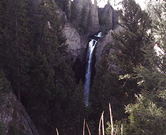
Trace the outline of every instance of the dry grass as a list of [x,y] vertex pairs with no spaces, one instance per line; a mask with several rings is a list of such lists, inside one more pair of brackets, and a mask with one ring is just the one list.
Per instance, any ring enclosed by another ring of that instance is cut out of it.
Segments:
[[[104,110],[101,115],[101,117],[99,123],[99,128],[98,129],[99,135],[101,135],[102,132],[102,135],[105,135],[104,120]],[[116,126],[116,130],[114,133],[113,122],[113,117],[112,112],[111,105],[109,102],[109,108],[110,116],[111,130],[111,135],[116,135],[118,131],[118,125]],[[87,123],[86,124],[85,120],[84,118],[83,127],[83,135],[85,135],[85,125],[86,125],[88,132],[89,135],[91,135],[91,133]],[[123,124],[121,124],[121,135],[123,135]],[[56,128],[57,135],[59,135],[58,129]]]
[[57,135],[59,135],[58,129],[56,127],[56,131]]

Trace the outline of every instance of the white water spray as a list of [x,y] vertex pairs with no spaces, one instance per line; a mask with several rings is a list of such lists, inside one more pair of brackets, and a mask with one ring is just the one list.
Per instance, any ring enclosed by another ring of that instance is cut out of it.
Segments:
[[[94,49],[98,41],[99,40],[93,39],[91,39],[88,46],[87,59],[88,63],[87,61],[87,64],[85,79],[85,93],[84,91],[85,98],[85,103],[87,107],[89,103],[90,84],[91,82],[91,76],[92,62],[92,58]],[[102,34],[101,32],[96,35],[94,35],[94,37],[101,38]]]

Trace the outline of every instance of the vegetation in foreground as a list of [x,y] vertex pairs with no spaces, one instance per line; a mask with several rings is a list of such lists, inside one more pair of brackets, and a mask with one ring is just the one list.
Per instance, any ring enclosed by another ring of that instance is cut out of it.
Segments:
[[[165,20],[166,4],[164,3],[155,6],[147,12],[141,10],[134,0],[123,0],[124,11],[120,13],[121,22],[118,24],[124,29],[117,34],[113,34],[114,43],[107,45],[106,50],[102,59],[98,65],[98,70],[96,74],[91,88],[90,105],[85,108],[84,97],[84,88],[81,82],[77,84],[71,67],[73,62],[67,59],[67,50],[66,40],[62,33],[62,29],[60,21],[56,12],[57,8],[51,0],[41,2],[38,6],[38,11],[34,16],[29,0],[17,0],[13,1],[1,0],[0,5],[0,67],[6,75],[6,77],[10,82],[14,92],[16,93],[18,99],[22,102],[30,116],[34,122],[41,135],[47,134],[51,135],[56,133],[58,128],[60,134],[69,135],[69,134],[76,135],[83,133],[82,124],[85,119],[92,134],[98,134],[98,125],[102,112],[105,111],[105,123],[103,122],[105,128],[107,122],[106,134],[122,134],[120,128],[123,123],[123,134],[133,134],[137,135],[141,134],[165,134],[165,116],[166,112],[165,102],[166,94],[165,90],[166,86],[165,81],[165,48],[165,35],[166,25]],[[110,102],[112,106],[112,112],[114,119],[114,123],[109,124],[109,114],[108,105]],[[110,66],[110,62],[116,64],[121,70],[118,75]],[[157,55],[154,49],[156,45],[161,49],[161,53]],[[109,55],[109,48],[114,48],[114,55]],[[0,85],[8,81],[3,77],[0,81]],[[0,123],[1,132],[4,132],[3,127],[3,123]],[[73,6],[73,10],[68,10],[74,12],[76,7]],[[71,15],[71,22],[75,20]],[[89,134],[88,129],[84,134]],[[82,14],[86,11],[87,10],[82,10]],[[84,25],[79,24],[83,27]]]

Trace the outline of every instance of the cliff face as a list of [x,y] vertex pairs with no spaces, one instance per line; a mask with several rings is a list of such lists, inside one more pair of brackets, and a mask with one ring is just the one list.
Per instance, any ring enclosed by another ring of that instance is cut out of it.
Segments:
[[9,94],[5,94],[4,97],[4,102],[0,104],[0,122],[3,123],[6,134],[15,134],[15,133],[23,135],[27,134],[30,135],[39,135],[38,132],[35,127],[32,121],[26,112],[25,109],[21,103],[17,100],[15,95],[10,92]]
[[[114,28],[116,23],[115,23],[117,19],[117,11],[114,10],[110,4],[108,4],[103,8],[98,8],[96,0],[94,0],[94,4],[90,1],[92,0],[74,0],[74,4],[76,5],[77,11],[77,17],[76,21],[72,24],[68,21],[66,16],[65,14],[62,10],[61,12],[59,12],[62,16],[62,12],[63,12],[63,16],[65,16],[65,23],[63,31],[65,36],[66,36],[67,40],[68,47],[68,51],[73,55],[74,60],[79,57],[80,58],[82,59],[83,58],[83,54],[85,54],[85,52],[84,52],[87,47],[88,41],[88,36],[93,35],[100,31],[101,30],[105,32],[109,31],[109,30]],[[89,27],[86,27],[86,31],[87,31],[85,35],[80,34],[78,31],[79,28],[76,29],[75,25],[79,27],[81,12],[84,7],[86,10],[85,20],[89,20],[87,19],[89,13],[91,18],[91,23]],[[108,32],[108,39],[110,34]],[[107,42],[107,40],[103,42]],[[100,16],[99,14],[100,11]],[[96,56],[99,57],[101,56]],[[104,38],[103,40],[105,40]]]
[[[106,34],[104,38],[99,41],[96,48],[96,54],[95,52],[96,60],[96,64],[100,61],[102,56],[103,56],[104,52],[105,50],[106,52],[106,48],[105,47],[109,44],[113,43],[114,41],[112,37],[111,33],[117,33],[123,30],[123,28],[119,26],[118,26],[113,30],[111,30]],[[110,62],[110,66],[113,67],[113,70],[118,73],[120,70],[115,64],[111,63]],[[107,50],[110,56],[114,51],[114,50],[113,48],[109,48],[109,50]]]
[[92,0],[74,0],[74,2],[77,8],[77,15],[78,13],[77,23],[79,23],[79,19],[81,16],[80,17],[81,11],[83,8],[84,6],[86,10],[86,14],[85,17],[87,21],[88,18],[89,13],[91,18],[91,23],[90,27],[87,28],[88,33],[91,35],[93,35],[97,33],[100,29],[99,19],[98,14],[98,9],[96,1],[93,5],[91,1]]
[[63,29],[63,32],[67,40],[66,39],[66,44],[68,44],[68,49],[67,49],[70,54],[70,55],[75,62],[76,58],[78,58],[82,59],[83,57],[84,51],[85,53],[86,46],[88,42],[87,38],[84,37],[79,35],[79,33],[75,30],[76,29],[72,27],[70,23],[66,23]]
[[[106,32],[115,27],[115,23],[117,16],[116,18],[116,13],[110,4],[105,5],[105,7],[100,9],[98,8],[96,0],[94,0],[94,3],[91,2],[91,0],[75,0],[73,1],[76,7],[76,9],[77,19],[73,22],[71,24],[67,18],[67,16],[64,11],[57,6],[57,11],[59,15],[59,18],[64,20],[63,25],[63,33],[67,40],[66,39],[66,44],[68,44],[68,51],[70,54],[70,56],[75,62],[76,58],[83,59],[84,56],[82,55],[86,54],[85,51],[87,47],[88,41],[88,37],[95,34],[101,30],[105,32]],[[86,13],[84,17],[85,21],[84,24],[86,31],[84,34],[80,34],[80,24],[81,12],[84,7],[86,11]],[[30,2],[32,2],[32,6],[35,14],[36,7],[37,9],[37,4],[41,2],[41,0],[34,0]],[[90,17],[90,23],[89,27],[86,27],[89,18],[87,17]],[[68,6],[69,8],[71,5],[71,1],[69,1]],[[99,50],[103,47],[99,45],[97,46],[99,47],[98,50]],[[97,53],[98,56],[96,57],[100,57],[101,53]],[[63,2],[59,0],[54,0],[60,3],[61,2]],[[109,37],[109,33],[108,32],[108,36],[105,37]],[[107,42],[107,40],[103,42]],[[105,40],[105,39],[106,38],[102,39]],[[100,11],[100,16],[99,14]]]
[[64,35],[66,38],[66,43],[68,46],[67,51],[69,52],[69,56],[74,62],[77,58],[82,59],[83,59],[83,56],[87,47],[88,39],[88,37],[83,35],[80,35],[76,29],[68,20],[66,14],[62,10],[58,8],[57,12],[59,16],[59,18],[63,18],[64,22],[63,26],[63,30],[62,30]]

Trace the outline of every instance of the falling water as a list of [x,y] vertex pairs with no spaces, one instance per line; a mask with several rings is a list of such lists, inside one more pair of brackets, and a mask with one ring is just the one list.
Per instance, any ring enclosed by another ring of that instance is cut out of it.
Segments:
[[85,79],[85,91],[84,93],[85,97],[85,101],[87,107],[89,103],[89,94],[91,79],[91,75],[92,61],[93,52],[95,47],[97,43],[99,38],[101,38],[102,34],[101,32],[96,35],[94,35],[94,38],[90,40],[88,47],[87,58],[87,65]]

